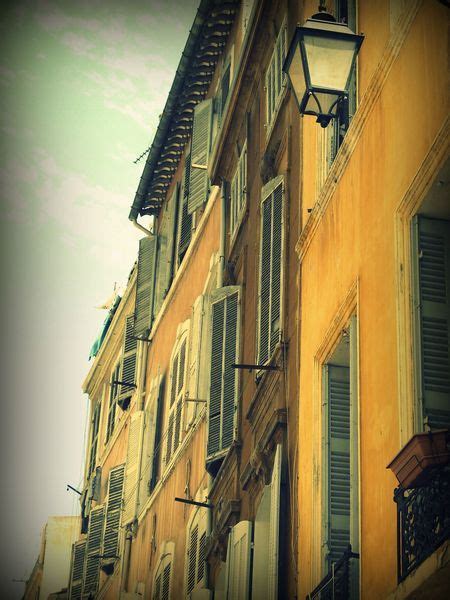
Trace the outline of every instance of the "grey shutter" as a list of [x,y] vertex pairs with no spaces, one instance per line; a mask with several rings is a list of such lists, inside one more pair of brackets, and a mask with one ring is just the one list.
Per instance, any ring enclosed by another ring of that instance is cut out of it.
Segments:
[[274,190],[263,199],[261,211],[262,218],[261,231],[260,277],[259,288],[259,318],[258,357],[257,362],[262,365],[270,359],[281,336],[281,313],[283,234],[283,183],[282,178],[277,178]]
[[180,208],[178,240],[178,259],[180,263],[188,247],[191,239],[192,223],[192,216],[188,211],[188,205],[190,174],[191,154],[189,153],[186,157],[184,171],[183,183],[180,202]]
[[85,540],[75,543],[72,548],[72,558],[69,585],[70,585],[69,598],[71,600],[81,600],[82,587],[83,583],[84,564],[85,560],[86,541]]
[[206,553],[206,531],[203,531],[200,536],[198,548],[198,554],[197,577],[197,583],[199,583],[203,580],[205,571]]
[[207,199],[209,187],[209,181],[207,167],[210,148],[211,129],[212,119],[212,100],[208,99],[200,103],[195,107],[194,116],[192,140],[190,174],[188,208],[188,213],[191,214],[203,204]]
[[111,469],[109,477],[108,494],[108,499],[106,513],[103,552],[103,557],[107,559],[112,559],[117,558],[120,521],[121,513],[124,478],[124,465]]
[[417,216],[414,222],[415,231],[414,242],[414,259],[416,263],[418,276],[418,293],[416,293],[417,339],[417,355],[420,362],[418,366],[420,385],[419,389],[422,421],[433,429],[450,428],[450,286],[450,222]]
[[156,284],[154,298],[153,315],[156,317],[167,293],[170,287],[173,276],[173,266],[174,250],[176,230],[175,228],[178,198],[178,183],[176,188],[164,206],[159,217],[161,224],[158,233],[158,249],[156,279]]
[[137,345],[137,341],[134,335],[134,316],[132,315],[126,318],[124,335],[123,350],[120,374],[120,381],[130,385],[120,385],[119,389],[119,393],[117,401],[118,405],[124,410],[128,407],[129,401],[133,393],[136,379]]
[[327,365],[328,377],[327,389],[328,395],[328,525],[328,533],[329,565],[340,558],[350,542],[350,371],[348,367]]
[[212,303],[212,337],[210,387],[210,397],[208,411],[208,457],[229,447],[233,441],[235,425],[234,420],[237,398],[238,371],[230,365],[237,362],[239,343],[238,335],[239,331],[239,291],[234,285],[217,291],[219,295],[227,295]]
[[98,587],[100,563],[100,557],[103,539],[104,517],[104,506],[91,509],[88,534],[87,539],[85,569],[83,591],[83,598],[87,598],[95,595]]
[[267,598],[269,587],[269,575],[268,571],[269,557],[269,540],[271,504],[271,487],[265,485],[255,517],[254,524],[254,544],[253,557],[252,580],[252,600],[259,600]]
[[137,280],[134,331],[136,337],[146,337],[151,327],[151,322],[153,306],[154,286],[156,258],[156,250],[157,240],[156,236],[142,238],[139,242],[138,267]]

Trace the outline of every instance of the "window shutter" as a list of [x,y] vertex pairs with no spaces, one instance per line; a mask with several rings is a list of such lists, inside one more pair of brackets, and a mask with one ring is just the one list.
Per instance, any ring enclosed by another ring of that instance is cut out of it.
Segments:
[[84,564],[85,560],[86,541],[84,539],[83,541],[75,543],[72,548],[72,556],[70,578],[69,583],[70,585],[69,600],[81,600],[82,587],[83,583]]
[[167,293],[170,287],[173,275],[174,244],[176,232],[175,228],[178,199],[178,183],[176,188],[168,200],[160,214],[161,224],[158,234],[158,245],[157,268],[155,294],[153,312],[154,317],[156,317]]
[[191,155],[189,152],[186,156],[183,181],[180,204],[181,204],[179,220],[178,243],[178,259],[181,263],[182,258],[188,247],[191,239],[192,223],[192,216],[188,211],[189,186],[190,178],[190,173]]
[[160,467],[161,445],[162,422],[164,399],[164,377],[160,380],[157,402],[156,421],[155,425],[154,444],[153,456],[151,465],[151,469],[149,487],[151,493],[155,487],[159,477]]
[[[205,399],[199,395],[200,386],[199,381],[200,374],[202,370],[202,360],[203,356],[202,347],[203,327],[204,297],[200,295],[194,302],[192,313],[192,325],[190,329],[189,348],[189,360],[187,376],[187,394],[189,400]],[[190,401],[186,403],[186,429],[190,426],[195,419],[197,412],[197,403]]]
[[283,176],[275,178],[264,187],[261,211],[262,218],[261,227],[260,281],[259,286],[259,313],[258,364],[263,365],[270,359],[281,336],[281,310],[283,235]]
[[128,407],[130,399],[134,391],[134,386],[136,382],[137,343],[134,333],[134,316],[132,315],[126,318],[124,336],[123,349],[120,373],[119,377],[121,381],[131,385],[119,385],[119,393],[117,401],[118,405],[124,410]]
[[189,545],[188,571],[187,578],[187,590],[188,594],[194,589],[196,582],[196,572],[198,549],[198,525],[195,525],[191,530],[190,534]]
[[134,332],[136,337],[146,337],[151,327],[151,322],[153,305],[154,285],[156,258],[156,252],[157,236],[148,236],[141,239],[139,244],[137,282],[136,291],[136,302],[135,311]]
[[235,421],[235,412],[238,394],[238,371],[230,365],[237,362],[239,351],[239,309],[240,303],[239,288],[235,286],[230,286],[216,291],[213,295],[212,310],[212,334],[210,388],[208,412],[208,441],[207,452],[209,457],[229,447],[234,439]]
[[106,513],[104,539],[103,554],[103,558],[112,559],[116,559],[118,552],[119,528],[120,528],[124,475],[124,465],[120,466],[110,470],[108,492],[108,497]]
[[252,525],[251,521],[241,521],[232,528],[230,534],[231,537],[229,563],[228,598],[235,600],[248,600],[250,588],[250,563],[251,541]]
[[269,560],[269,533],[271,513],[271,486],[265,486],[255,517],[254,528],[254,545],[253,558],[252,581],[252,600],[260,600],[268,597],[268,592],[269,588],[268,579],[269,574],[268,570]]
[[91,510],[90,517],[86,548],[86,552],[85,569],[83,591],[83,597],[95,596],[98,586],[100,562],[100,557],[103,539],[104,517],[104,505]]
[[340,558],[350,542],[350,371],[348,367],[327,365],[328,381],[327,385],[328,393],[328,509],[328,534],[329,566]]
[[155,584],[154,592],[153,596],[153,600],[160,600],[161,594],[161,574],[160,574],[156,577]]
[[162,576],[162,590],[161,599],[164,600],[169,600],[170,596],[170,581],[171,567],[171,563],[168,563],[165,567]]
[[278,596],[278,577],[279,555],[279,535],[280,513],[281,485],[282,451],[282,447],[279,443],[276,449],[270,490],[271,496],[269,535],[268,570],[268,600],[277,600]]
[[188,213],[191,214],[201,206],[207,199],[209,185],[209,181],[207,167],[210,148],[211,127],[212,119],[212,100],[208,99],[195,106],[192,139],[189,191],[188,206]]
[[418,425],[425,424],[434,429],[450,428],[450,276],[450,221],[434,219],[417,216],[414,222],[414,257],[418,282],[415,293],[416,331],[416,353],[418,364],[418,385],[420,416],[424,421]]
[[128,439],[126,464],[125,469],[124,496],[124,501],[123,524],[131,521],[136,515],[138,499],[139,481],[143,435],[144,411],[137,411],[131,415]]

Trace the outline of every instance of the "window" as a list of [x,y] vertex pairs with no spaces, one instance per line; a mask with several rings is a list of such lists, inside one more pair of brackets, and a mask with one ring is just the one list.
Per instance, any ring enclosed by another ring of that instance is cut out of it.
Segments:
[[71,568],[69,583],[69,598],[74,599],[81,598],[83,579],[84,567],[86,544],[86,540],[74,543],[72,550]]
[[216,98],[216,107],[218,119],[218,127],[220,128],[227,104],[227,101],[229,96],[231,80],[232,68],[232,63],[231,59],[232,55],[231,51],[224,62],[222,73]]
[[134,335],[139,338],[145,338],[148,336],[152,322],[154,293],[157,245],[157,237],[153,235],[141,239],[139,242],[138,263],[137,267],[136,300],[134,322]]
[[186,590],[188,595],[196,588],[204,588],[205,584],[205,575],[206,571],[205,567],[206,553],[207,521],[207,516],[206,511],[209,509],[201,508],[197,508],[194,513],[194,516],[188,530],[186,565]]
[[[352,317],[349,326],[343,332],[342,339],[324,366],[323,381],[324,400],[323,405],[323,436],[324,446],[323,450],[324,462],[323,466],[324,504],[324,570],[330,572],[333,563],[340,559],[350,543],[354,553],[359,551],[358,442],[358,418],[357,367],[356,361],[357,351],[357,339],[356,317]],[[358,597],[359,582],[359,568],[355,560],[351,558],[350,575],[352,598]]]
[[91,474],[95,470],[97,454],[98,437],[99,427],[100,413],[101,407],[99,403],[96,403],[93,409],[92,419],[91,424],[91,439],[87,478],[88,480]]
[[212,118],[213,110],[213,103],[212,99],[208,99],[197,104],[194,110],[194,117],[192,135],[189,183],[188,213],[191,214],[205,203],[208,197],[209,189],[209,180],[207,168],[211,144]]
[[83,589],[83,597],[95,596],[98,588],[100,564],[100,557],[103,540],[104,518],[104,506],[99,506],[91,510],[87,539]]
[[108,442],[114,430],[115,424],[116,412],[116,408],[118,396],[119,386],[116,382],[119,381],[120,373],[120,362],[118,362],[115,368],[112,373],[110,383],[109,403],[108,410],[108,417],[106,434],[105,443]]
[[240,288],[236,286],[229,286],[217,290],[212,294],[211,359],[210,384],[208,410],[208,433],[207,452],[208,462],[223,455],[223,451],[229,448],[235,436],[235,418],[238,396],[238,370],[232,367],[232,364],[238,362],[239,350],[240,312]]
[[121,383],[118,387],[117,403],[122,410],[127,410],[135,388],[136,378],[137,350],[137,340],[134,334],[134,315],[131,315],[126,318],[123,343],[120,374],[115,381],[119,378]]
[[183,431],[183,416],[184,394],[186,363],[186,336],[185,336],[172,360],[171,366],[170,385],[168,426],[167,430],[166,453],[165,463],[167,464],[177,449],[182,439]]
[[141,472],[140,479],[139,502],[139,509],[141,510],[145,503],[146,496],[150,495],[156,485],[159,475],[159,462],[160,452],[159,448],[161,436],[161,422],[164,397],[164,377],[157,377],[151,382],[149,396],[145,407]]
[[281,337],[281,313],[283,238],[283,212],[284,180],[282,176],[278,176],[267,184],[262,191],[261,218],[260,265],[259,274],[258,341],[258,353],[257,364],[263,365],[270,359]]
[[416,391],[416,417],[415,430],[420,430],[450,428],[450,221],[418,215],[413,219],[413,270],[414,336]]
[[[171,596],[171,576],[172,566],[173,550],[170,552],[166,550],[161,552],[160,555],[161,556],[154,581],[152,600],[170,600]],[[165,549],[169,547],[173,549],[175,545],[172,543],[166,543],[162,545]]]
[[241,151],[236,169],[231,181],[230,196],[230,238],[233,239],[236,233],[246,207],[247,189],[247,143],[245,142]]
[[110,470],[108,485],[108,495],[106,509],[105,525],[101,568],[108,574],[112,573],[118,554],[118,549],[122,503],[125,465],[121,465]]
[[227,564],[229,569],[228,580],[228,598],[233,598],[233,600],[245,600],[249,597],[250,585],[251,551],[252,525],[252,521],[239,521],[231,530],[229,535],[227,555]]
[[265,79],[266,103],[266,124],[267,132],[270,131],[274,122],[280,105],[282,93],[285,86],[285,75],[282,70],[282,67],[286,56],[287,40],[287,28],[285,19],[282,24],[275,42],[274,50],[270,60]]
[[183,178],[180,196],[180,203],[178,223],[177,246],[178,266],[182,261],[184,256],[189,246],[191,238],[192,224],[192,214],[189,214],[188,207],[190,172],[191,155],[189,151],[186,155]]

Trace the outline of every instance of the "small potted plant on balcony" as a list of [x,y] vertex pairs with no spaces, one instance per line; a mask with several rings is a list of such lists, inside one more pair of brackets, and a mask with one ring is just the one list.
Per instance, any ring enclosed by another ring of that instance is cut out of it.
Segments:
[[438,465],[443,465],[449,462],[450,458],[450,454],[448,446],[448,442],[450,434],[448,429],[432,431],[414,434],[407,443],[387,466],[394,472],[400,484],[404,489],[417,487],[426,484],[430,470]]

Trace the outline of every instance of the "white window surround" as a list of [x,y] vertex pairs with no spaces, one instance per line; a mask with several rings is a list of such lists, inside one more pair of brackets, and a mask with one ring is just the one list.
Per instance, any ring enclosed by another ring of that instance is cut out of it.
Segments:
[[265,90],[266,110],[265,119],[266,137],[269,137],[275,123],[285,90],[287,89],[286,80],[286,76],[282,71],[282,66],[286,56],[287,46],[287,20],[285,16],[284,18],[275,41],[274,47],[265,76]]
[[232,246],[237,236],[237,234],[247,208],[247,200],[248,196],[247,191],[247,141],[246,139],[242,147],[230,186],[230,217],[229,221],[230,247]]

